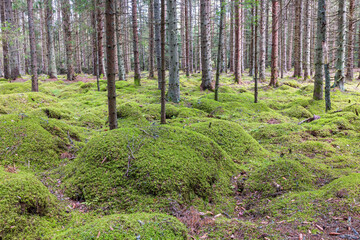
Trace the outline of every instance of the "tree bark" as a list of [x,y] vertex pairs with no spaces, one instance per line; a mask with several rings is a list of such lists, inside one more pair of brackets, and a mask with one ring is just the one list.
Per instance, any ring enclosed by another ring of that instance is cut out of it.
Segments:
[[105,12],[106,28],[106,36],[107,62],[106,60],[107,66],[107,80],[108,96],[108,100],[109,122],[110,130],[117,128],[117,122],[116,101],[116,89],[115,84],[116,70],[115,55],[116,57],[115,44],[115,30],[114,23],[116,12],[115,4],[115,0],[106,0]]
[[241,14],[241,10],[240,3],[238,0],[234,0],[234,24],[235,38],[234,67],[235,82],[238,84],[242,83],[241,82],[241,47],[242,45],[240,37],[241,33],[240,34],[241,24],[241,18],[242,18]]
[[189,46],[189,31],[188,22],[189,18],[188,9],[188,0],[185,0],[185,4],[184,8],[185,14],[185,66],[186,76],[190,76],[190,72],[189,59],[190,59],[189,52],[190,51]]
[[121,33],[120,22],[121,15],[120,13],[121,9],[120,2],[115,0],[116,12],[116,17],[115,15],[116,23],[116,32],[117,48],[117,52],[118,72],[118,76],[120,81],[126,79],[124,66],[124,62],[122,41]]
[[169,80],[168,99],[173,102],[178,103],[180,100],[180,93],[179,70],[179,57],[178,52],[177,29],[176,6],[176,0],[167,0],[168,22],[168,41],[169,43],[168,47],[169,51]]
[[344,74],[345,56],[345,38],[346,38],[345,34],[346,8],[346,4],[344,0],[338,0],[338,28],[337,47],[336,68],[336,70],[334,86],[340,88],[343,92],[344,88],[345,78]]
[[265,79],[265,72],[266,68],[265,63],[266,63],[265,59],[266,55],[265,53],[266,49],[265,43],[266,38],[265,25],[265,10],[266,5],[265,0],[260,0],[260,24],[259,22],[260,30],[260,34],[259,53],[259,79],[260,81],[264,81]]
[[48,72],[49,78],[57,78],[57,73],[55,55],[54,41],[53,30],[53,13],[52,0],[46,0],[46,25],[47,35],[48,55],[47,53],[48,61]]
[[155,29],[155,46],[157,62],[157,66],[158,82],[158,89],[161,89],[161,75],[162,77],[161,70],[161,37],[160,30],[161,26],[160,7],[160,0],[154,0],[154,9]]
[[[4,30],[4,35],[2,39],[3,55],[4,74],[5,79],[10,79],[10,71],[9,58],[8,39],[8,35],[6,30]],[[5,18],[5,6],[4,1],[0,1],[0,14],[2,25],[3,26],[5,26],[6,21]]]
[[138,36],[137,17],[137,5],[136,0],[132,0],[132,20],[133,38],[133,42],[134,62],[134,83],[136,86],[140,86],[141,75],[140,71],[139,56],[139,49],[138,44],[139,46]]
[[[9,62],[10,70],[10,74],[9,78],[13,80],[20,76],[19,61],[18,63],[19,57],[19,53],[18,49],[16,45],[16,41],[13,40],[8,42]],[[12,2],[11,0],[5,0],[5,5],[4,3],[5,9],[5,16],[6,26],[11,30],[7,32],[13,34],[15,35],[17,30],[16,31],[16,26],[13,13]]]
[[152,79],[154,78],[154,0],[150,0],[149,5],[149,78]]
[[277,87],[278,85],[278,25],[279,27],[278,20],[279,4],[278,0],[272,0],[272,47],[271,68],[271,75],[270,86]]
[[354,76],[354,46],[355,26],[355,21],[354,17],[355,7],[355,0],[350,0],[349,9],[349,16],[348,29],[349,29],[348,33],[347,52],[347,67],[346,80],[351,81],[353,80]]
[[103,24],[102,11],[101,11],[103,4],[102,0],[97,0],[96,16],[97,20],[97,30],[98,38],[97,36],[98,42],[97,41],[98,46],[97,47],[98,51],[98,55],[99,73],[100,75],[105,73],[104,67],[103,40]]
[[31,0],[27,0],[28,15],[29,31],[30,46],[31,58],[31,67],[32,71],[31,75],[32,85],[32,91],[34,92],[38,92],[38,84],[37,65],[36,49],[35,34],[34,30],[33,11],[33,1]]
[[324,75],[323,68],[324,52],[323,54],[324,48],[323,50],[325,43],[326,45],[326,27],[327,29],[326,22],[326,0],[318,0],[318,5],[317,28],[316,50],[315,61],[315,76],[313,99],[316,100],[322,100],[323,98],[323,81]]
[[201,35],[201,46],[202,78],[201,89],[204,90],[208,89],[212,91],[214,89],[212,81],[212,76],[211,55],[211,51],[210,44],[211,46],[209,29],[210,27],[210,19],[209,15],[210,3],[208,0],[202,0],[200,1]]
[[294,38],[294,77],[301,77],[302,75],[302,0],[298,0],[294,2],[295,4],[295,19]]
[[305,0],[305,21],[304,28],[305,26],[304,32],[305,36],[304,41],[304,78],[305,80],[309,78],[310,78],[310,52],[311,30],[310,32],[311,26],[311,20],[310,11],[311,13],[310,4],[310,0]]
[[73,53],[72,38],[71,33],[70,12],[70,4],[69,0],[62,0],[62,12],[63,20],[64,36],[66,52],[67,75],[67,80],[71,81],[75,80],[75,76],[73,62]]
[[220,76],[220,64],[222,56],[223,37],[223,30],[224,26],[223,23],[224,19],[224,15],[226,15],[225,8],[224,0],[220,0],[220,16],[219,33],[218,48],[217,63],[216,74],[215,93],[215,100],[218,101],[219,80]]
[[166,106],[165,93],[166,89],[165,76],[165,0],[161,0],[161,100],[161,124],[166,124]]

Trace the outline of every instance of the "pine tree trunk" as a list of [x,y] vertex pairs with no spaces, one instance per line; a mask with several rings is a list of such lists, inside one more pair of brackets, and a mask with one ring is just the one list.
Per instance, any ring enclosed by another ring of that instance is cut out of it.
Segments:
[[338,0],[338,8],[339,6],[338,13],[338,28],[337,47],[336,68],[335,81],[334,86],[338,87],[341,89],[339,90],[344,90],[345,77],[344,75],[345,55],[345,38],[346,38],[345,34],[346,8],[346,4],[344,0]]
[[220,76],[220,64],[222,56],[222,47],[223,45],[226,46],[223,43],[223,36],[224,23],[223,25],[224,19],[224,15],[226,16],[224,0],[220,0],[220,16],[219,33],[218,48],[217,63],[216,74],[215,93],[215,100],[218,101],[219,80]]
[[[290,70],[291,70],[292,66],[293,52],[293,40],[294,26],[292,14],[291,15],[290,13],[289,20],[288,33],[287,53],[288,58],[287,59],[287,69]],[[292,9],[290,4],[289,7],[289,12],[291,13]]]
[[43,73],[47,73],[48,67],[48,60],[47,55],[48,51],[46,31],[46,21],[44,21],[44,18],[43,9],[39,9],[40,13],[40,18],[41,38],[42,52],[41,50],[42,60],[42,65],[41,72]]
[[305,36],[304,41],[304,77],[305,81],[306,79],[310,78],[310,48],[311,34],[310,30],[311,26],[311,20],[310,11],[311,13],[310,4],[310,0],[305,0],[305,21],[304,28],[305,26],[304,32]]
[[54,41],[53,30],[53,15],[52,0],[46,0],[46,25],[47,35],[48,55],[47,53],[48,61],[48,72],[49,78],[57,78],[57,73],[55,55]]
[[313,99],[316,100],[322,100],[323,98],[323,81],[324,75],[323,68],[324,50],[323,48],[326,43],[326,30],[327,26],[326,25],[326,0],[318,0],[318,5],[317,28],[316,50],[315,61],[315,67],[314,88]]
[[165,0],[161,0],[161,101],[161,124],[166,124],[166,104],[165,93],[166,89],[165,72]]
[[[2,38],[3,57],[4,73],[5,80],[6,79],[10,79],[10,73],[9,56],[8,41],[7,36],[7,32],[8,31],[4,30],[4,35]],[[0,1],[0,14],[2,26],[4,26],[6,21],[5,18],[5,6],[4,1]]]
[[[20,72],[18,59],[18,53],[19,55],[18,49],[16,45],[16,41],[12,40],[14,41],[9,41],[8,44],[9,62],[10,74],[9,78],[13,80],[14,80],[18,77],[20,77]],[[12,2],[11,0],[5,0],[5,16],[6,26],[10,29],[8,33],[15,34],[16,34],[16,26],[13,13]]]
[[266,3],[266,15],[265,38],[266,39],[265,42],[265,65],[267,68],[270,64],[269,57],[269,39],[270,41],[269,34],[269,20],[270,4],[270,0],[267,0]]
[[191,73],[192,74],[194,70],[194,59],[193,36],[193,23],[192,4],[192,0],[187,0],[188,13],[189,17],[188,23],[189,37],[189,73]]
[[71,34],[70,13],[70,4],[69,0],[62,0],[62,12],[63,20],[64,36],[66,52],[67,75],[67,80],[71,81],[75,80],[75,75],[73,63],[73,53],[72,38]]
[[279,26],[278,19],[279,8],[279,4],[278,0],[272,0],[272,45],[271,70],[271,75],[270,86],[277,87],[278,85],[278,30]]
[[349,29],[348,33],[347,52],[347,67],[346,80],[351,81],[353,80],[354,76],[353,69],[354,71],[354,46],[355,26],[355,21],[354,17],[355,7],[355,0],[350,0],[349,11],[349,16],[348,29]]
[[98,36],[97,37],[98,41],[97,45],[98,44],[97,48],[98,50],[98,58],[99,70],[99,74],[105,74],[104,63],[104,59],[103,40],[103,21],[102,12],[103,0],[97,0],[96,16],[97,20],[97,32]]
[[149,78],[152,79],[154,78],[154,3],[153,1],[155,0],[150,0],[149,5]]
[[115,85],[116,69],[116,64],[115,37],[114,18],[116,15],[116,9],[115,0],[106,0],[105,12],[106,28],[106,41],[107,59],[106,64],[107,62],[107,70],[106,68],[107,76],[108,100],[109,122],[110,130],[117,128],[117,123],[116,100],[116,89]]
[[298,0],[294,2],[295,4],[295,19],[294,38],[294,77],[301,77],[302,75],[302,0]]
[[240,38],[241,32],[240,34],[241,28],[241,20],[242,16],[241,15],[241,11],[240,2],[236,0],[234,2],[234,23],[235,39],[235,43],[234,62],[234,68],[235,82],[238,84],[242,83],[241,82],[241,42]]
[[154,0],[154,9],[155,29],[155,46],[157,62],[157,66],[158,82],[158,89],[161,89],[161,44],[160,27],[161,23],[160,10],[160,0]]
[[134,82],[136,86],[140,86],[141,75],[140,73],[139,54],[139,49],[138,45],[139,45],[137,25],[137,5],[136,0],[132,0],[132,20],[133,38],[133,42],[134,62]]
[[208,0],[202,0],[200,1],[201,35],[201,46],[202,78],[201,89],[204,90],[208,89],[209,90],[213,90],[212,77],[211,54],[211,46],[209,30],[210,26],[210,19],[209,15],[210,3]]
[[189,57],[190,59],[189,53],[190,49],[189,48],[189,29],[188,22],[189,18],[188,11],[188,0],[185,0],[185,4],[184,8],[185,14],[185,49],[185,66],[186,76],[190,76],[190,74],[189,67],[190,69],[189,62]]
[[33,13],[33,1],[31,0],[27,0],[28,15],[29,31],[30,46],[31,58],[31,67],[32,71],[31,75],[32,85],[32,91],[37,92],[38,92],[38,84],[37,65],[36,47],[35,36],[34,28]]
[[265,56],[266,47],[265,43],[266,45],[265,39],[266,41],[265,24],[265,14],[266,8],[265,10],[266,5],[265,0],[260,0],[260,24],[259,22],[260,30],[260,34],[259,53],[259,79],[260,81],[264,81],[265,79],[265,70],[266,68],[265,63],[266,63],[265,59],[266,55]]
[[121,33],[120,22],[121,15],[120,13],[121,9],[120,2],[115,0],[116,12],[116,17],[115,15],[116,23],[116,30],[117,50],[117,56],[118,70],[118,74],[119,80],[124,80],[126,79],[124,66],[124,62],[122,41]]
[[235,34],[234,27],[234,6],[235,2],[231,0],[230,5],[231,3],[230,8],[230,34],[229,47],[230,51],[229,58],[229,68],[230,72],[234,72],[234,32]]
[[177,28],[176,5],[176,0],[167,0],[168,22],[168,41],[169,43],[168,47],[169,51],[169,82],[168,97],[170,101],[177,103],[180,101],[180,93],[179,70],[179,57],[178,53]]

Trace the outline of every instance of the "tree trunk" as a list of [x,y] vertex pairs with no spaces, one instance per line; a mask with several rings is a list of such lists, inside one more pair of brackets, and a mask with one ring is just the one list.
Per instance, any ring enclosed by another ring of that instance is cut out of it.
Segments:
[[192,25],[193,21],[192,16],[193,18],[192,9],[192,0],[187,0],[189,20],[188,19],[189,27],[188,25],[189,37],[188,35],[189,43],[189,73],[191,73],[192,74],[194,70],[193,71],[194,65],[194,56],[193,51],[194,53],[193,46],[193,29]]
[[266,63],[265,59],[266,55],[265,53],[266,49],[265,43],[266,38],[265,25],[265,14],[266,8],[265,10],[266,5],[265,0],[260,0],[260,24],[259,22],[260,28],[260,33],[259,60],[259,79],[260,81],[264,81],[265,79],[265,72],[266,68],[265,63]]
[[138,39],[137,20],[137,5],[136,0],[132,0],[132,20],[133,38],[133,42],[134,62],[134,82],[136,86],[140,86],[141,75],[140,73],[139,54],[139,46],[138,48],[139,43]]
[[118,70],[118,74],[119,80],[125,80],[126,78],[125,73],[124,64],[123,50],[121,33],[120,22],[121,15],[120,12],[121,9],[120,2],[115,0],[116,12],[116,18],[115,16],[116,22],[116,29],[117,49],[117,54]]
[[70,13],[70,4],[69,0],[62,0],[62,12],[63,20],[64,36],[66,52],[67,75],[67,80],[71,81],[75,80],[75,76],[73,62],[73,53],[72,38],[71,34]]
[[241,32],[240,34],[241,24],[241,20],[242,16],[241,15],[241,11],[240,2],[235,0],[234,3],[234,24],[235,38],[234,67],[235,82],[238,84],[242,83],[241,82],[241,42],[240,38]]
[[302,75],[302,0],[299,0],[295,1],[295,19],[294,38],[294,77],[301,77]]
[[[20,77],[19,62],[18,63],[19,57],[19,53],[18,49],[16,45],[16,41],[13,40],[8,42],[9,62],[10,70],[10,74],[9,78],[14,80],[18,77]],[[5,16],[6,26],[10,29],[10,33],[15,35],[17,31],[13,13],[12,2],[11,0],[5,0]]]
[[28,13],[29,33],[30,44],[31,60],[31,68],[32,73],[31,77],[32,83],[32,91],[37,92],[38,92],[38,84],[37,65],[36,49],[35,34],[34,30],[33,11],[33,1],[31,0],[27,0]]
[[179,70],[179,59],[178,52],[177,29],[176,6],[176,0],[167,0],[168,22],[168,37],[169,47],[168,45],[169,53],[169,82],[168,97],[170,101],[177,103],[180,101],[180,93]]
[[149,5],[149,78],[152,79],[154,78],[154,3],[153,1],[155,0],[150,0]]
[[185,66],[186,76],[190,76],[190,74],[189,67],[190,69],[189,62],[189,57],[190,59],[189,52],[189,31],[188,22],[189,18],[188,9],[188,0],[185,0],[185,5],[184,9],[185,13]]
[[215,94],[215,100],[218,101],[219,79],[220,77],[220,65],[222,53],[223,39],[223,30],[224,26],[223,23],[224,19],[224,15],[226,15],[225,5],[224,0],[220,0],[220,8],[221,6],[220,13],[219,35],[218,46],[217,64],[216,73]]
[[46,0],[46,25],[47,35],[48,55],[47,53],[48,61],[48,72],[49,78],[57,78],[57,73],[55,55],[54,41],[53,32],[53,15],[52,0]]
[[96,16],[97,20],[97,30],[98,38],[97,36],[98,42],[98,48],[97,46],[98,52],[99,72],[100,75],[105,73],[104,65],[103,42],[103,23],[102,12],[103,0],[97,0]]
[[[5,79],[10,79],[10,72],[9,58],[8,39],[7,35],[8,35],[6,30],[4,30],[4,35],[2,39],[3,55],[4,74]],[[0,14],[2,25],[3,26],[4,26],[6,22],[5,17],[5,5],[3,1],[0,1]]]
[[311,20],[310,11],[311,13],[310,4],[310,0],[306,0],[305,3],[305,28],[304,32],[305,36],[304,40],[304,78],[305,80],[309,78],[310,78],[310,49],[311,33],[310,28],[311,30]]
[[278,85],[278,25],[279,27],[278,20],[279,4],[278,0],[272,0],[272,44],[271,71],[271,75],[270,86],[277,87]]
[[337,49],[336,68],[335,81],[334,86],[340,88],[343,92],[344,88],[345,78],[344,74],[345,56],[345,34],[346,8],[346,4],[344,0],[338,0],[338,8],[339,6],[338,13],[338,28]]
[[161,124],[166,124],[166,106],[165,93],[166,89],[165,76],[165,0],[161,0]]
[[234,6],[235,2],[233,1],[231,1],[230,4],[230,32],[229,47],[230,51],[229,58],[229,68],[230,72],[234,72],[234,31]]
[[354,68],[354,46],[355,26],[355,21],[354,17],[355,7],[355,0],[350,0],[349,11],[349,19],[348,26],[349,30],[348,33],[347,52],[347,67],[346,80],[351,81],[353,80],[354,76],[353,70]]
[[158,82],[158,89],[161,89],[161,45],[160,26],[161,25],[160,8],[160,0],[154,0],[154,9],[155,29],[155,46],[157,62],[157,66]]
[[115,85],[116,69],[116,64],[115,37],[114,18],[116,14],[116,10],[115,1],[117,0],[106,0],[105,12],[106,28],[106,39],[107,59],[106,64],[107,62],[107,70],[106,68],[107,76],[108,100],[109,122],[110,130],[117,128],[117,123],[116,100],[116,89]]
[[266,39],[265,42],[265,65],[266,67],[270,65],[269,62],[269,44],[269,20],[270,4],[270,0],[266,0],[266,15],[265,38]]
[[315,61],[315,76],[313,99],[316,100],[322,100],[323,98],[323,81],[324,75],[323,71],[324,49],[323,49],[326,42],[326,0],[318,0],[318,5],[317,28],[316,50]]
[[[254,39],[254,79],[254,103],[258,103],[258,63],[257,59],[258,53],[257,49],[258,43],[258,26],[257,21],[254,25],[254,34],[255,32]],[[254,13],[253,15],[254,19],[258,19],[258,5],[255,3],[253,7],[254,8],[253,13]]]
[[208,89],[209,90],[213,90],[212,77],[211,54],[211,46],[209,30],[210,26],[210,19],[209,15],[210,3],[208,0],[201,0],[200,3],[200,7],[201,29],[201,51],[202,73],[202,78],[201,89],[204,90]]

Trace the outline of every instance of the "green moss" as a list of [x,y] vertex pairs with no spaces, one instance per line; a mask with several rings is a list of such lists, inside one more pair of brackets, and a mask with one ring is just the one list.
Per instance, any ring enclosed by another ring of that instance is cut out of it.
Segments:
[[201,110],[207,113],[213,113],[217,111],[221,112],[221,111],[223,112],[222,108],[222,104],[212,99],[202,98],[197,99],[199,100],[194,101],[192,105],[194,109],[195,108]]
[[0,82],[0,94],[6,94],[19,93],[23,93],[30,92],[31,90],[31,85],[30,81],[28,81],[24,83],[8,83]]
[[259,143],[248,134],[243,129],[239,124],[221,120],[210,120],[212,121],[192,124],[187,128],[202,134],[212,139],[233,158],[233,160],[239,163],[245,163],[255,161],[259,158],[267,157],[270,154],[260,146]]
[[200,117],[206,117],[207,115],[207,113],[201,110],[200,110],[193,108],[181,108],[177,117],[180,118],[185,118]]
[[249,179],[245,183],[245,192],[253,192],[258,191],[262,196],[266,197],[275,196],[290,191],[298,191],[311,189],[314,180],[311,174],[299,163],[293,160],[278,160],[274,162],[264,166],[259,169],[250,175]]
[[[149,104],[145,106],[144,106],[142,110],[142,111],[146,116],[147,119],[156,120],[160,120],[161,116],[161,105],[159,104]],[[168,119],[175,118],[178,116],[179,112],[179,108],[171,104],[167,104],[166,107],[166,118]]]
[[305,154],[305,155],[320,154],[327,156],[332,155],[330,154],[336,152],[332,145],[327,142],[313,141],[308,140],[299,144],[296,144],[297,150]]
[[32,175],[21,171],[17,173],[11,173],[4,171],[4,167],[0,167],[0,238],[5,240],[10,239],[41,239],[44,233],[55,227],[57,223],[62,217],[56,206],[58,204],[55,198],[41,182]]
[[296,124],[292,123],[283,123],[281,124],[273,124],[261,125],[261,126],[257,128],[252,130],[250,133],[254,138],[260,141],[262,141],[268,139],[272,139],[272,138],[290,134],[292,132],[301,131],[302,127]]
[[109,207],[118,206],[118,209],[125,209],[129,211],[137,209],[151,209],[162,202],[168,204],[169,198],[181,201],[190,201],[198,198],[206,200],[223,201],[216,196],[220,192],[225,196],[231,193],[229,182],[231,174],[238,168],[232,163],[230,158],[216,143],[200,134],[174,127],[166,126],[153,126],[143,129],[128,129],[124,128],[104,133],[92,138],[72,165],[68,166],[66,170],[67,174],[64,180],[67,192],[73,199],[82,199],[95,205],[105,205]]
[[301,83],[300,85],[297,81],[293,80],[289,80],[291,81],[286,81],[282,84],[289,86],[293,88],[300,88],[301,87]]
[[154,213],[150,214],[144,213],[137,213],[135,214],[121,214],[106,216],[92,221],[82,226],[71,228],[55,235],[53,239],[77,239],[81,240],[90,239],[105,239],[109,240],[122,239],[161,239],[165,240],[170,239],[187,239],[186,227],[174,217],[163,214],[158,214]]
[[48,118],[61,119],[70,119],[71,113],[69,110],[61,108],[51,107],[43,107],[45,108],[40,108],[41,111],[45,113]]
[[301,106],[293,106],[289,108],[282,111],[283,114],[290,117],[299,118],[297,119],[304,118],[309,118],[313,116],[308,110]]
[[118,106],[117,107],[117,117],[120,118],[137,118],[142,117],[143,114],[141,113],[139,104],[129,102],[127,103],[122,104]]
[[98,129],[104,127],[105,123],[105,121],[100,118],[99,115],[96,114],[91,112],[87,112],[82,114],[81,114],[78,120],[80,126],[94,129]]

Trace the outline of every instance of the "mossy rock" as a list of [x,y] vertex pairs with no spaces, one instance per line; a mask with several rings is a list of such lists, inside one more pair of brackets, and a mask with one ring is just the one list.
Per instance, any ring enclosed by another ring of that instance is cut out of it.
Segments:
[[262,167],[250,175],[249,179],[245,183],[245,193],[252,193],[256,191],[260,193],[264,197],[272,197],[283,194],[290,191],[298,191],[309,190],[313,185],[314,179],[307,169],[305,168],[299,163],[293,160],[288,160],[282,159],[266,165]]
[[95,239],[101,239],[105,240],[114,239],[125,239],[129,240],[146,239],[169,240],[167,239],[186,240],[187,238],[187,231],[185,226],[174,217],[168,215],[156,213],[137,213],[133,214],[120,214],[105,216],[88,223],[82,226],[71,228],[55,235],[53,239],[76,239],[80,240]]
[[15,164],[18,166],[23,166],[39,168],[47,168],[56,165],[61,153],[67,150],[67,146],[68,140],[62,140],[60,136],[53,135],[41,126],[47,124],[48,120],[24,115],[5,115],[0,117],[0,138],[2,143],[0,146],[0,159],[3,164]]
[[212,99],[204,98],[199,98],[198,100],[194,101],[193,100],[192,107],[203,111],[207,113],[221,112],[222,108],[223,105],[219,102],[216,101]]
[[217,194],[221,193],[222,197],[231,193],[230,184],[230,177],[237,167],[226,153],[214,142],[201,134],[175,127],[165,126],[152,126],[144,129],[130,128],[123,128],[103,133],[91,139],[74,162],[66,167],[66,173],[64,181],[67,194],[74,199],[81,199],[93,204],[106,206],[110,208],[116,206],[120,209],[132,210],[150,208],[164,202],[168,203],[170,198],[180,201],[190,201],[196,198],[214,202],[218,201]]
[[240,163],[246,163],[259,160],[259,158],[266,158],[269,154],[266,150],[262,148],[258,142],[247,133],[244,130],[239,124],[233,122],[220,120],[210,120],[212,121],[192,124],[187,128],[202,134],[212,139],[233,158],[234,161]]
[[313,116],[313,114],[308,111],[308,110],[301,106],[293,106],[289,108],[282,111],[283,114],[290,117],[299,118],[297,119],[304,118],[309,118]]
[[[144,106],[142,110],[142,111],[146,116],[147,119],[154,120],[160,120],[161,116],[161,105],[159,104],[149,104],[145,106]],[[178,116],[179,112],[179,108],[171,104],[167,104],[165,110],[166,108],[166,118],[168,119],[175,118]]]
[[0,165],[0,239],[8,240],[17,239],[42,239],[43,234],[51,228],[54,227],[53,224],[62,219],[62,214],[56,206],[58,204],[56,199],[42,183],[32,175],[21,171],[14,173],[15,169],[10,167],[7,170],[12,172],[5,171]]
[[287,81],[282,84],[289,86],[293,88],[300,88],[301,86],[302,85],[298,83],[298,82],[294,80],[289,80],[291,81]]
[[126,102],[128,103],[124,103],[118,106],[117,107],[117,117],[120,118],[137,118],[142,117],[142,114],[140,110],[139,104],[134,103],[130,102]]

